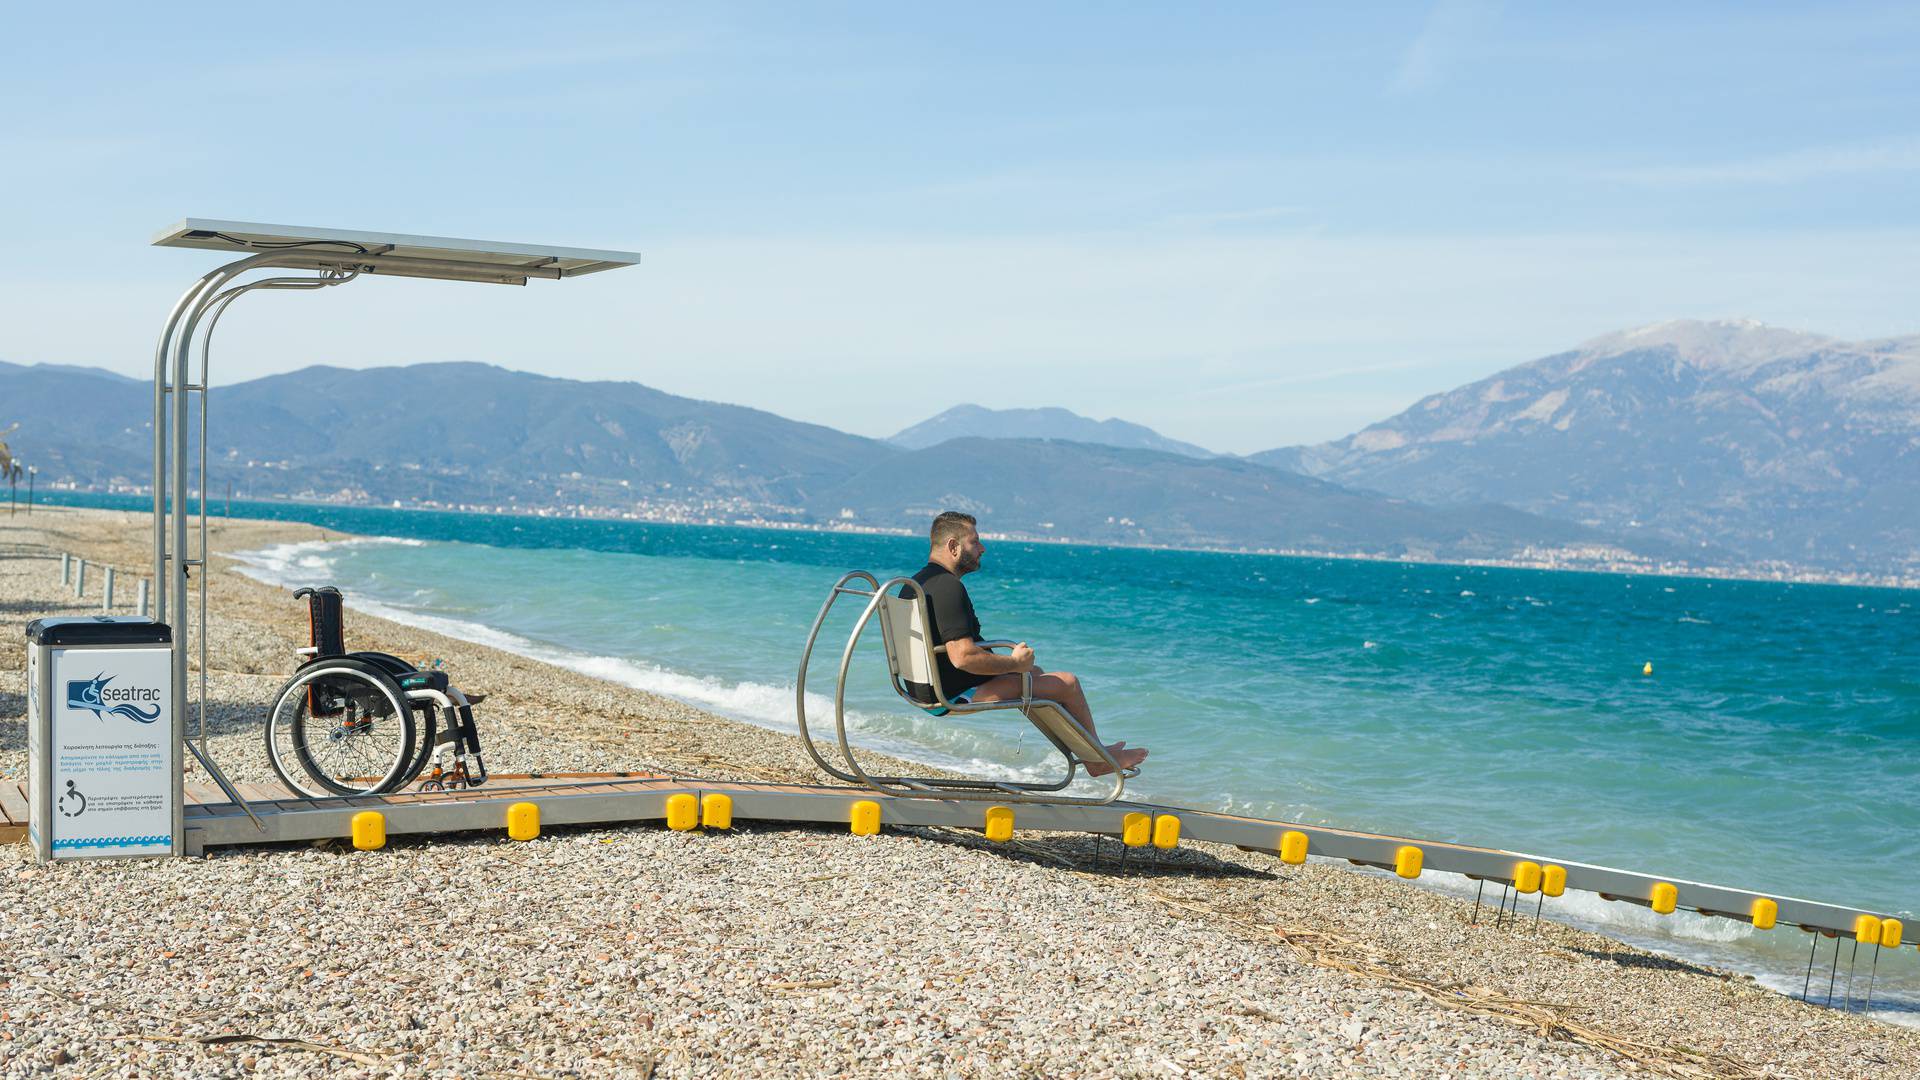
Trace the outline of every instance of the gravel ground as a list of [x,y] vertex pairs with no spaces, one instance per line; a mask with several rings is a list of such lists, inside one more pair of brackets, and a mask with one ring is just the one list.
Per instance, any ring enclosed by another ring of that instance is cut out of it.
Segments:
[[[559,831],[522,845],[489,834],[400,843],[372,853],[334,843],[218,850],[207,859],[33,865],[23,844],[0,848],[0,1074],[94,1076],[661,1076],[749,1075],[1106,1076],[1920,1076],[1920,1033],[1793,1001],[1733,975],[1679,962],[1549,921],[1537,935],[1468,924],[1469,904],[1324,862],[1296,868],[1215,845],[1182,846],[1154,874],[1116,874],[1084,836],[1026,836],[1006,846],[953,830],[891,830],[876,837],[750,822],[727,834],[671,833],[657,826]],[[685,705],[500,652],[349,612],[350,645],[445,659],[460,685],[492,694],[480,711],[494,769],[656,769],[746,778],[815,780],[793,738],[707,715]],[[212,752],[239,779],[270,780],[257,727],[305,632],[302,611],[287,593],[246,580],[215,559],[209,722]],[[98,609],[98,591],[74,609],[49,552],[75,551],[139,574],[146,560],[145,516],[43,508],[0,523],[0,613],[13,621]],[[0,649],[0,774],[24,771],[24,651]],[[310,526],[233,522],[214,537],[220,551],[324,536]]]

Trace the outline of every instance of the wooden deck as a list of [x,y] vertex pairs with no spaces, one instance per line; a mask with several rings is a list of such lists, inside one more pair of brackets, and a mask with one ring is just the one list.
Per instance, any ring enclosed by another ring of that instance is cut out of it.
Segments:
[[27,781],[0,777],[0,844],[23,843],[27,840],[30,807]]

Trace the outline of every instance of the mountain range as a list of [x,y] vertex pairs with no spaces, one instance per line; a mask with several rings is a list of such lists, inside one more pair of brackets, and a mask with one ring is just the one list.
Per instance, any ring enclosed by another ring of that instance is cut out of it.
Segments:
[[[450,363],[358,370],[319,366],[215,389],[208,486],[218,496],[230,482],[236,494],[360,503],[491,508],[588,508],[677,520],[743,520],[920,530],[939,508],[970,508],[995,532],[1139,544],[1371,553],[1389,556],[1503,558],[1532,546],[1603,543],[1591,530],[1503,509],[1433,508],[1247,462],[1059,440],[973,438],[916,451],[743,407],[680,398],[630,382],[577,382],[476,364]],[[100,370],[0,364],[0,403],[24,420],[16,445],[35,462],[46,482],[130,490],[150,482],[152,387]]]
[[1658,536],[1688,546],[1715,545],[1742,559],[1835,569],[1920,566],[1920,336],[1852,343],[1743,321],[1676,321],[1611,335],[1421,401],[1399,414],[1332,443],[1253,454],[1252,461],[1435,505],[1492,501],[1620,536]]
[[[215,389],[209,487],[252,495],[409,505],[581,509],[684,520],[748,520],[917,530],[940,507],[970,508],[997,532],[1108,542],[1446,558],[1540,558],[1542,550],[1608,562],[1629,553],[1657,561],[1913,574],[1920,566],[1920,337],[1857,344],[1737,322],[1674,322],[1608,336],[1437,396],[1341,440],[1232,458],[1121,420],[1096,421],[1059,409],[953,408],[880,441],[743,407],[686,399],[630,382],[580,382],[463,363],[356,370],[319,366]],[[48,481],[125,489],[143,486],[151,469],[151,385],[91,368],[0,363],[0,421],[21,420],[13,445]]]

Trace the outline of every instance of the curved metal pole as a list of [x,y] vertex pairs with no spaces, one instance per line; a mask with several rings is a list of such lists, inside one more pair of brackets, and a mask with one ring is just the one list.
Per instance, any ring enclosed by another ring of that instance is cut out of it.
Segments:
[[[155,353],[154,480],[155,541],[154,552],[155,621],[166,620],[169,577],[166,541],[169,448],[173,445],[168,436],[184,434],[184,412],[176,409],[180,430],[172,430],[166,407],[169,391],[184,400],[186,377],[183,369],[185,342],[179,341],[178,328],[188,310],[203,311],[214,291],[241,272],[270,262],[274,256],[265,254],[234,261],[205,274],[178,299],[165,324]],[[173,380],[169,383],[169,361],[174,362]]]
[[[184,334],[180,331],[182,320],[190,311],[198,315],[221,286],[243,271],[272,262],[272,255],[259,255],[235,261],[208,272],[182,294],[170,312],[156,347],[153,428],[154,468],[153,497],[153,617],[156,622],[167,622],[175,628],[170,646],[172,739],[196,755],[227,796],[238,804],[259,829],[265,825],[211,760],[185,737],[186,687],[186,597],[184,571],[184,505],[178,496],[185,491],[184,470],[187,380],[186,353],[193,336],[191,320]],[[177,770],[172,778],[175,836],[184,835],[184,774]],[[170,523],[176,540],[171,554],[167,548]],[[173,395],[173,423],[168,422],[168,394]],[[169,507],[169,462],[175,505]],[[177,611],[167,610],[171,594]],[[170,382],[169,361],[174,363]]]
[[[208,606],[209,566],[207,460],[211,341],[220,319],[234,300],[254,290],[314,290],[344,283],[359,276],[352,271],[321,277],[270,277],[227,288],[215,294],[207,306],[206,325],[199,348],[201,364],[198,385],[202,394],[199,421],[199,559],[202,571],[199,580],[200,629],[198,647],[200,669],[197,722],[201,758],[208,758],[206,705],[209,673],[208,637],[205,624]],[[181,598],[182,614],[185,610],[184,593]]]
[[[227,264],[205,274],[181,295],[169,313],[156,346],[154,360],[154,414],[152,427],[154,460],[153,503],[153,619],[158,622],[167,622],[168,595],[168,572],[166,553],[166,535],[168,480],[166,469],[169,427],[166,403],[169,391],[168,363],[174,352],[175,334],[188,308],[203,305],[207,291],[247,269],[272,264],[274,255],[266,253]],[[292,267],[309,265],[293,253],[282,252],[277,256],[283,265]]]
[[[192,643],[188,624],[187,469],[190,369],[191,352],[200,320],[219,298],[220,291],[239,274],[283,260],[283,253],[264,253],[229,263],[206,275],[186,310],[182,326],[174,336],[171,379],[172,408],[163,467],[171,472],[172,506],[167,522],[172,542],[164,545],[171,553],[170,565],[166,566],[167,589],[176,599],[172,650],[173,706],[184,737],[184,722],[187,711],[188,653]],[[199,638],[205,640],[205,602],[201,599]],[[197,754],[205,764],[211,763],[202,746]],[[217,768],[209,767],[210,775],[218,775]],[[205,491],[201,495],[204,510]]]
[[885,586],[878,586],[853,628],[842,656],[837,675],[834,701],[837,738],[844,758],[862,784],[879,791],[887,790],[871,778],[858,763],[851,748],[845,722],[845,686],[854,651],[865,628],[885,599]]
[[[806,750],[820,768],[835,777],[849,783],[860,782],[857,778],[841,771],[827,761],[818,751],[811,737],[808,726],[805,696],[811,655],[819,633],[831,608],[842,594],[869,595],[878,592],[879,586],[876,577],[863,571],[852,571],[842,576],[835,584],[812,625],[804,648],[796,681],[796,713],[798,729]],[[869,590],[865,592],[847,587],[847,583],[857,578],[868,582]]]
[[168,420],[166,405],[169,391],[167,366],[175,331],[183,314],[223,271],[224,267],[206,274],[180,296],[166,320],[156,348],[154,364],[154,413],[152,425],[154,462],[153,497],[153,620],[166,623],[168,602],[166,545]]
[[[201,747],[186,738],[188,651],[193,643],[187,617],[187,504],[188,401],[191,354],[200,323],[217,302],[219,310],[247,288],[225,289],[240,273],[271,266],[325,271],[330,268],[310,253],[271,251],[236,260],[207,273],[181,297],[170,314],[156,350],[155,373],[154,587],[158,600],[156,616],[169,618],[174,630],[171,650],[173,735],[192,752],[220,788],[262,830],[265,826],[205,750],[204,694],[206,625],[205,550],[201,551],[202,585],[198,635],[202,648]],[[183,776],[175,774],[175,834],[184,830]],[[164,605],[170,593],[175,605],[170,613]],[[171,419],[166,408],[169,392],[172,396]],[[206,492],[202,490],[203,535]],[[203,399],[203,453],[205,406]]]

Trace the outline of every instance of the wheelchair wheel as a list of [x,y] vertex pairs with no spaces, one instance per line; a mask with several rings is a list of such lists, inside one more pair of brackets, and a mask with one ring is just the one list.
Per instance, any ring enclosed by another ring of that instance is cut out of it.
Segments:
[[379,667],[347,656],[313,660],[282,687],[269,715],[265,734],[269,759],[278,777],[290,790],[309,798],[392,791],[406,782],[408,770],[425,761],[426,747],[418,745],[420,728],[402,690],[394,679]]

